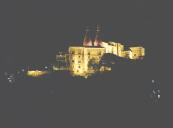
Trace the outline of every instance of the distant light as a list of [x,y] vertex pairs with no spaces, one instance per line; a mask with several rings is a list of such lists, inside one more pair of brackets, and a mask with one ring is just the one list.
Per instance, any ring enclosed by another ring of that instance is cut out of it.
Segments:
[[155,83],[155,80],[152,80],[152,83]]
[[48,69],[47,65],[46,67],[45,65],[45,69]]
[[26,71],[24,70],[26,69],[22,69],[22,72]]
[[46,71],[32,70],[28,71],[27,70],[27,75],[33,77],[38,77],[49,73]]
[[14,79],[9,79],[11,80],[8,80],[10,84],[11,82],[11,84],[15,82],[15,80]]
[[13,78],[15,76],[12,74],[8,77]]
[[155,90],[153,90],[153,93],[156,94]]
[[158,99],[160,99],[160,95],[158,95]]

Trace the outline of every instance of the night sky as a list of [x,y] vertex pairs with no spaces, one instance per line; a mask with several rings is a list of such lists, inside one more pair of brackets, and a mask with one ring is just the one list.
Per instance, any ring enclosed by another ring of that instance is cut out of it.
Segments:
[[5,1],[1,3],[2,9],[1,26],[1,56],[5,65],[8,64],[11,66],[23,64],[47,62],[54,59],[55,55],[58,51],[66,51],[69,45],[74,45],[76,44],[81,45],[83,39],[85,27],[90,25],[94,35],[96,25],[100,24],[102,28],[102,39],[105,41],[119,41],[130,46],[132,44],[145,46],[147,53],[151,58],[150,63],[155,57],[154,63],[156,63],[164,56],[161,54],[163,41],[165,45],[169,43],[165,41],[167,36],[162,34],[166,32],[168,26],[167,22],[171,20],[166,20],[167,16],[169,17],[167,3],[140,0],[124,1],[119,0],[115,1],[67,1],[52,0],[48,1],[45,0],[21,1],[12,0],[14,1]]
[[[0,4],[0,24],[0,42],[1,74],[7,71],[13,70],[30,65],[48,64],[54,62],[56,53],[60,51],[68,51],[68,47],[72,45],[82,45],[85,27],[88,26],[92,29],[93,38],[97,24],[101,25],[102,35],[102,41],[110,41],[121,42],[125,45],[130,46],[135,46],[140,45],[146,48],[146,56],[142,67],[145,72],[142,76],[146,80],[150,81],[154,79],[160,83],[164,83],[166,79],[164,76],[167,74],[168,67],[172,62],[167,63],[169,59],[168,55],[172,54],[170,45],[172,41],[169,30],[171,30],[171,21],[172,23],[170,4],[165,2],[145,0],[116,0],[112,1],[102,0],[84,0],[86,1],[78,0],[30,0],[26,1],[22,0],[3,0]],[[75,114],[74,109],[79,103],[69,102],[65,104],[68,106],[74,106],[67,110],[61,105],[58,109],[63,109],[66,113],[64,114],[55,108],[59,105],[55,105],[59,95],[62,86],[55,87],[56,83],[53,79],[52,84],[49,88],[50,81],[46,83],[38,81],[28,88],[29,83],[25,84],[25,79],[22,82],[18,84],[19,86],[17,91],[11,87],[10,88],[3,83],[1,87],[1,99],[3,106],[0,111],[4,117],[4,122],[8,122],[8,117],[10,116],[9,120],[13,125],[14,127],[31,128],[41,127],[52,128],[60,126],[55,122],[59,119],[65,122],[71,120]],[[64,85],[69,85],[65,77],[60,76],[61,82]],[[75,84],[76,88],[85,81],[78,82],[71,80],[71,84]],[[115,74],[111,74],[110,83],[115,83],[114,78]],[[147,119],[151,116],[146,114],[147,123],[152,123],[152,119]],[[90,109],[88,116],[92,116],[93,109]],[[123,115],[119,112],[120,120],[123,121]],[[67,121],[65,118],[70,113],[72,114]],[[48,106],[44,107],[42,106],[47,104],[54,105],[53,107]],[[34,121],[28,121],[35,115]],[[130,111],[122,110],[125,112],[132,114]],[[114,115],[107,114],[106,117],[110,117]],[[90,122],[87,123],[87,118],[83,123],[90,124]],[[94,123],[102,124],[98,120]],[[60,99],[61,103],[62,103],[65,98]],[[79,99],[74,101],[77,102],[84,99]],[[78,114],[78,116],[83,117],[83,114]],[[86,100],[91,100],[91,97],[87,99],[85,94]],[[15,104],[15,108],[9,107]],[[78,113],[82,112],[84,110],[80,109]],[[108,105],[112,104],[105,100]],[[75,89],[71,87],[71,88],[75,93]],[[91,102],[86,102],[89,104],[93,105]],[[100,105],[95,105],[95,109]],[[129,124],[133,124],[131,119]],[[10,128],[10,124],[5,127]],[[96,117],[102,115],[98,112],[99,113]],[[61,117],[56,116],[60,113]],[[97,84],[100,82],[93,81]],[[103,106],[107,109],[110,107]],[[5,100],[9,100],[7,104]],[[36,103],[40,100],[40,104]],[[20,107],[24,109],[20,111]],[[132,117],[128,114],[128,118]],[[127,117],[124,121],[128,121]],[[2,98],[7,96],[7,99]],[[40,86],[44,83],[43,87]],[[105,80],[109,80],[107,77]],[[80,125],[81,127],[86,125]],[[82,122],[81,118],[79,121]],[[22,94],[24,98],[22,99]],[[20,113],[18,117],[18,112]],[[78,118],[73,119],[77,120]]]

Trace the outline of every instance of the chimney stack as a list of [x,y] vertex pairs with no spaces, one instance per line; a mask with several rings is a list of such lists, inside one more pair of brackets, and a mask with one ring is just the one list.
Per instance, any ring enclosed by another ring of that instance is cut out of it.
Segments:
[[100,27],[101,26],[97,25],[96,32],[95,41],[94,42],[94,46],[100,46],[102,41],[100,35]]
[[85,31],[86,31],[85,34],[83,42],[83,46],[92,46],[92,41],[89,34],[90,31],[88,27],[87,27]]

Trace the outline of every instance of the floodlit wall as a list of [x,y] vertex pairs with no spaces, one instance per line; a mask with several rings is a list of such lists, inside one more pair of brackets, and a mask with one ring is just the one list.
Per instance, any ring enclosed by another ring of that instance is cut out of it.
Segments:
[[129,48],[130,50],[129,58],[132,59],[139,59],[144,56],[145,56],[145,49],[142,47],[131,47]]
[[61,54],[57,54],[56,57],[56,62],[53,66],[53,69],[54,71],[67,70],[69,69],[69,59],[68,54],[64,54],[60,53]]
[[99,64],[99,62],[101,58],[105,53],[105,48],[93,47],[69,47],[69,53],[70,71],[71,71],[73,75],[77,75],[84,76],[88,74],[96,72],[97,71],[93,68],[94,66],[92,65]]
[[101,48],[102,47],[104,47],[106,49],[106,53],[110,53],[118,56],[122,56],[122,51],[124,51],[124,46],[120,43],[111,42],[105,43],[107,42],[102,42]]
[[106,49],[106,53],[110,53],[116,55],[120,57],[132,59],[139,59],[143,57],[144,55],[145,57],[145,49],[142,47],[130,47],[129,50],[125,51],[124,49],[124,45],[123,45],[120,43],[111,42],[105,43],[107,42],[102,42],[101,48],[102,47],[104,47]]

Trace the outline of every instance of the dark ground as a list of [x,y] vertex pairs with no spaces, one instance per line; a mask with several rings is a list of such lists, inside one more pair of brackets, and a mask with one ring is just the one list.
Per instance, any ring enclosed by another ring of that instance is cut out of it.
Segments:
[[69,127],[73,126],[78,127],[114,127],[119,126],[123,127],[132,126],[136,127],[151,126],[159,126],[160,112],[160,102],[154,103],[150,95],[152,88],[151,78],[153,74],[146,75],[148,71],[147,72],[142,69],[144,61],[142,62],[128,63],[120,62],[112,67],[114,71],[102,74],[97,74],[87,79],[77,77],[73,77],[67,72],[54,73],[40,78],[34,78],[24,77],[16,81],[16,83],[12,84],[7,83],[1,86],[1,116],[3,117],[1,125],[8,127],[16,127],[20,128],[40,127],[44,128],[51,127],[51,128],[58,127]]

